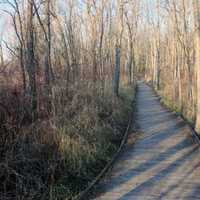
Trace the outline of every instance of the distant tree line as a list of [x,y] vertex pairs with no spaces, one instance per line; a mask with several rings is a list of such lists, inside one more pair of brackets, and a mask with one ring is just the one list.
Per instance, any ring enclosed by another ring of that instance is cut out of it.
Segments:
[[[52,102],[53,96],[58,85],[68,88],[72,86],[75,86],[85,80],[93,86],[94,95],[104,95],[105,88],[109,86],[112,89],[114,96],[119,96],[119,86],[121,81],[126,80],[127,83],[131,84],[134,78],[136,70],[136,58],[135,54],[136,50],[136,41],[138,26],[140,5],[140,1],[125,1],[119,0],[115,1],[111,0],[81,1],[68,0],[62,1],[56,1],[47,0],[43,1],[37,0],[13,0],[15,1],[6,0],[5,2],[11,9],[5,11],[11,18],[15,33],[16,41],[13,48],[10,46],[9,41],[5,42],[7,47],[11,54],[11,59],[18,64],[18,68],[21,72],[21,80],[19,80],[22,86],[24,97],[30,98],[31,105],[30,109],[33,119],[37,117],[41,105],[48,113],[52,113]],[[41,94],[45,100],[42,103],[40,98]]]
[[144,23],[144,28],[148,34],[148,35],[144,33],[145,43],[143,45],[143,49],[145,60],[145,66],[144,68],[146,79],[151,81],[157,90],[160,90],[165,97],[174,104],[175,104],[179,112],[183,113],[189,120],[196,123],[196,130],[200,132],[200,84],[199,80],[200,74],[200,0],[164,0],[166,1],[157,0],[153,12],[150,8],[150,5],[146,4],[146,19]]

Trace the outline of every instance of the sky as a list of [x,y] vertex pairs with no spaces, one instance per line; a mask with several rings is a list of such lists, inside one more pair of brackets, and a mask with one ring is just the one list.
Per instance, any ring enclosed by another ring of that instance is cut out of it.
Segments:
[[[3,48],[4,58],[5,56],[5,58],[9,56],[9,53],[6,47],[5,46],[4,42],[2,42],[2,40],[7,42],[10,41],[8,42],[13,42],[13,34],[12,23],[10,17],[8,15],[5,11],[6,10],[8,11],[12,8],[6,4],[2,2],[5,2],[5,0],[0,0],[0,41]],[[12,0],[11,1],[12,3]]]
[[[5,11],[5,10],[9,10],[11,9],[9,5],[8,7],[8,4],[3,3],[3,0],[0,0],[0,32],[1,32],[9,25],[8,22],[10,21],[8,15]],[[12,3],[12,0],[11,1]]]
[[[3,30],[5,33],[5,29],[7,30],[9,28],[10,24],[8,16],[9,15],[5,13],[4,10],[11,10],[11,7],[7,4],[4,2],[7,0],[0,0],[0,34]],[[143,2],[147,4],[147,3],[151,6],[149,7],[153,7],[155,4],[156,0],[143,0]],[[10,2],[13,2],[13,0],[10,0]]]
[[[10,11],[12,11],[11,5],[10,7],[6,2],[6,0],[0,0],[0,41],[1,43],[2,39],[7,42],[9,43],[7,44],[12,44],[13,42],[13,36],[14,32],[12,28],[12,22],[9,16],[5,11],[5,10]],[[150,10],[154,10],[152,9],[155,5],[156,0],[142,0],[144,3],[149,5]],[[2,44],[3,48],[4,46],[4,52],[6,56],[8,53],[6,49],[5,50],[5,45]],[[10,2],[13,2],[13,0],[10,0]]]

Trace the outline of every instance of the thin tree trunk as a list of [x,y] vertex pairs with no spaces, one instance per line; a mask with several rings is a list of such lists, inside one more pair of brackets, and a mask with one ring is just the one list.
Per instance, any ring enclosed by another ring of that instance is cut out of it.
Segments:
[[195,57],[195,63],[197,75],[197,107],[196,120],[196,124],[195,128],[199,133],[200,131],[200,2],[196,0],[194,0],[193,3],[194,14],[195,22],[195,42],[196,46]]
[[114,81],[113,85],[113,89],[115,96],[119,96],[119,89],[120,73],[120,62],[121,58],[120,60],[121,54],[120,56],[121,52],[120,47],[118,46],[116,46],[115,53],[115,68],[113,81]]
[[50,7],[50,0],[46,0],[46,38],[46,43],[45,60],[45,91],[47,99],[46,100],[47,111],[50,112],[51,108],[51,75],[51,42],[51,24]]
[[34,37],[33,18],[33,0],[29,0],[31,1],[28,1],[28,5],[27,22],[27,45],[26,66],[27,70],[29,79],[29,83],[31,100],[31,110],[33,119],[37,118],[36,117],[37,111],[37,97],[36,78],[36,72],[34,56]]

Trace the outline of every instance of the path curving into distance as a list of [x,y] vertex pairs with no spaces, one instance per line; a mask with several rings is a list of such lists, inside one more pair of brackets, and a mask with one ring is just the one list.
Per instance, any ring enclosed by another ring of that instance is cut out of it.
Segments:
[[95,199],[98,200],[179,200],[193,200],[200,199],[200,147],[194,136],[192,136],[191,131],[187,124],[179,117],[162,107],[158,99],[150,87],[140,81],[138,84],[136,121],[137,122],[139,131],[138,138],[134,144],[131,142],[134,135],[130,134],[127,144],[113,168],[110,172],[108,177],[99,184],[101,191]]

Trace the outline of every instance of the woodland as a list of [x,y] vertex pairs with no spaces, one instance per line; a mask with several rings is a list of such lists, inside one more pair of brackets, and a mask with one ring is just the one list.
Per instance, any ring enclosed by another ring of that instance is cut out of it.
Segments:
[[[2,31],[0,38],[0,199],[5,200],[23,199],[28,200],[50,199],[54,200],[71,199],[85,189],[109,161],[117,150],[123,137],[123,133],[126,129],[133,106],[132,102],[134,97],[137,80],[142,79],[154,87],[155,91],[163,97],[163,103],[173,110],[182,115],[200,134],[200,0],[0,0],[0,19],[6,16],[7,23],[11,24],[8,29]],[[11,33],[12,37],[5,37]]]

